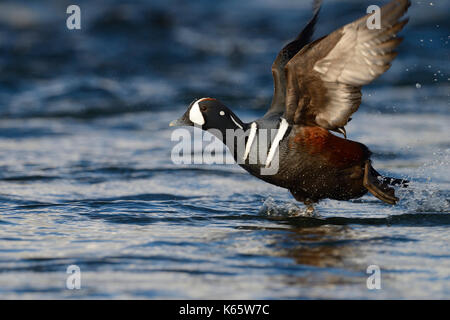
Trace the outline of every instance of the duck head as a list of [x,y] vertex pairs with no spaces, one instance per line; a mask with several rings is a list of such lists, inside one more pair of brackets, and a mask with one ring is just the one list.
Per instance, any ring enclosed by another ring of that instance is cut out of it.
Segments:
[[217,129],[224,132],[227,129],[244,129],[245,125],[233,112],[218,100],[213,98],[200,98],[202,99],[195,100],[189,105],[188,109],[182,117],[171,122],[169,126],[196,126],[201,128],[204,130],[213,129]]

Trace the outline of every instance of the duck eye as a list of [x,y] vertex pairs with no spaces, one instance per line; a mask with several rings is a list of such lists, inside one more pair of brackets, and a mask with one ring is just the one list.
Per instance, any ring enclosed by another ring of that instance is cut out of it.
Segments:
[[225,113],[224,111],[220,111],[219,113],[222,117],[223,115],[224,117]]

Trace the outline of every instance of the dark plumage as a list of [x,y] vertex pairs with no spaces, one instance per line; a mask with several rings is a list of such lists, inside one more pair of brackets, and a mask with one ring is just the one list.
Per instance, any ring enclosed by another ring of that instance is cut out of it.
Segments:
[[[315,0],[313,16],[301,33],[280,51],[271,67],[274,80],[274,95],[270,108],[263,117],[251,123],[243,123],[231,110],[214,98],[205,98],[194,101],[182,117],[170,125],[199,125],[203,130],[216,129],[215,133],[229,148],[238,164],[255,176],[267,182],[290,190],[295,199],[309,205],[325,198],[344,200],[361,197],[369,191],[377,198],[389,204],[395,204],[398,200],[391,185],[406,185],[406,181],[383,177],[371,166],[369,149],[363,144],[346,139],[345,125],[351,120],[350,116],[357,110],[361,102],[361,88],[385,72],[396,55],[394,51],[401,41],[397,36],[408,20],[400,20],[411,3],[407,0],[394,0],[381,8],[381,29],[368,29],[366,22],[370,15],[361,18],[315,41],[311,40],[320,9],[321,1]],[[235,136],[231,138],[226,136],[227,129],[234,130]],[[343,134],[344,139],[329,132],[334,131]],[[277,170],[269,173],[264,171],[273,167]],[[274,130],[276,135],[264,135]]]

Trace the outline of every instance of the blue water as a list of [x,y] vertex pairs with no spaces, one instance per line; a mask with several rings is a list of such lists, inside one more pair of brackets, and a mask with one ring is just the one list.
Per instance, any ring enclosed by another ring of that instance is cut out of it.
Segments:
[[[399,54],[390,71],[364,90],[363,103],[346,130],[350,139],[366,143],[374,153],[374,165],[382,172],[411,179],[410,189],[399,191],[401,202],[393,208],[368,195],[352,202],[324,201],[317,206],[317,217],[303,216],[303,207],[287,192],[250,176],[236,165],[174,165],[171,160],[172,147],[170,121],[180,116],[194,98],[209,96],[220,98],[246,122],[264,114],[273,93],[270,66],[280,47],[295,35],[310,15],[310,1],[296,0],[158,1],[77,1],[82,13],[82,30],[69,32],[66,27],[66,2],[48,1],[4,1],[0,3],[0,298],[40,299],[45,298],[215,298],[219,299],[340,298],[450,298],[450,201],[449,24],[450,1],[413,1]],[[371,1],[325,0],[317,35],[323,35],[362,15]],[[66,289],[67,266],[75,264],[81,269],[81,290]],[[378,265],[381,271],[381,290],[369,290],[366,285],[368,265]]]

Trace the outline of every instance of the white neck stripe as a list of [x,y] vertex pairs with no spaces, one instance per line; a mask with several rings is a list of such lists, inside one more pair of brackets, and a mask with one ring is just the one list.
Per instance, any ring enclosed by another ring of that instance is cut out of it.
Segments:
[[289,123],[283,118],[281,118],[279,129],[272,143],[265,163],[265,167],[268,168],[279,146],[279,143],[283,138],[286,132],[289,127]]
[[243,127],[233,118],[234,117],[230,115],[232,121],[241,129],[243,129]]
[[257,129],[257,125],[254,121],[251,125],[251,127],[249,137],[246,144],[245,151],[243,159],[245,162],[247,158],[251,149],[251,147],[254,141],[254,139],[256,136]]

